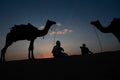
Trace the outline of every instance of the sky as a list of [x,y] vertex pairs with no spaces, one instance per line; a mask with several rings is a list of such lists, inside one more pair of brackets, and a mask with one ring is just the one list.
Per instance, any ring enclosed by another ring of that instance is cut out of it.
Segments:
[[[35,40],[34,45],[34,54],[35,58],[51,58],[52,56],[52,52],[51,54],[52,49],[55,44],[55,41],[59,40],[61,41],[61,45],[64,49],[67,54],[70,55],[81,55],[80,45],[81,47],[84,42],[88,48],[94,53],[98,53],[100,52],[118,50],[120,49],[120,45],[118,42],[117,38],[111,33],[106,33],[108,34],[103,33],[98,30],[92,25],[89,23],[92,21],[99,20],[103,26],[107,27],[109,25],[113,18],[120,18],[120,0],[0,0],[0,49],[4,48],[7,33],[10,32],[10,28],[14,26],[15,24],[17,25],[30,23],[39,29],[41,29],[45,26],[47,19],[57,22],[57,25],[52,25],[51,28],[46,36],[44,36],[44,40],[42,37],[39,37]],[[6,56],[6,60],[16,60],[27,59],[28,57],[28,50],[29,44],[30,42],[26,40],[22,40],[14,43],[7,49]]]

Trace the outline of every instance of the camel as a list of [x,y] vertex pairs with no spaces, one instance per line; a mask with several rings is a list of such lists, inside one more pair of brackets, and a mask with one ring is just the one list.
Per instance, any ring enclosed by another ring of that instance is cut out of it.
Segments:
[[10,32],[7,34],[6,38],[6,42],[4,47],[1,51],[1,61],[4,62],[5,60],[5,54],[8,47],[14,42],[21,40],[26,40],[30,41],[30,44],[28,50],[28,59],[35,59],[34,56],[33,52],[34,48],[34,40],[38,37],[44,37],[48,32],[48,31],[53,24],[56,24],[56,22],[49,20],[47,20],[45,27],[43,30],[40,30],[35,27],[29,23],[27,25],[23,24],[19,25],[14,25],[14,27],[12,27]]
[[117,38],[119,43],[120,43],[120,27],[119,29],[120,25],[120,18],[113,18],[113,21],[112,19],[111,24],[106,27],[103,27],[99,21],[100,20],[92,21],[91,24],[93,25],[102,32],[105,33],[111,33]]

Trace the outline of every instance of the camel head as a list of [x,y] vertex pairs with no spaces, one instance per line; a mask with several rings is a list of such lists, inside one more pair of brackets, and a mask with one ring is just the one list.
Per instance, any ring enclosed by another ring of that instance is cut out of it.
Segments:
[[97,21],[92,21],[91,24],[96,26],[99,25],[100,25],[100,24],[99,20],[95,20]]
[[52,25],[57,23],[55,21],[47,20],[47,24],[51,24]]
[[45,36],[48,32],[48,31],[52,25],[56,24],[56,22],[55,21],[47,20],[45,27],[43,30],[39,30],[38,33],[37,37],[38,36],[41,37],[41,36]]
[[110,25],[116,26],[120,26],[120,18],[113,18],[113,19]]

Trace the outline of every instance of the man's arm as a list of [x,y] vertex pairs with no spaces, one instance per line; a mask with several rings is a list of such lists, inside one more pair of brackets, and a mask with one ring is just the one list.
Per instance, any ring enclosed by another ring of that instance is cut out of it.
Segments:
[[91,54],[93,54],[93,52],[91,52],[88,48],[88,52]]

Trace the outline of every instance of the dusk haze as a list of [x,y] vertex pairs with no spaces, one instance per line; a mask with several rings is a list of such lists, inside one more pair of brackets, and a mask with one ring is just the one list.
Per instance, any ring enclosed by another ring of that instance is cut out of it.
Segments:
[[[35,27],[39,30],[43,30],[45,27],[47,20],[51,20],[56,22],[56,24],[52,25],[49,30],[47,34],[43,37],[37,37],[34,41],[34,56],[36,59],[47,58],[53,58],[52,51],[53,47],[54,47],[57,40],[61,41],[61,45],[64,49],[64,53],[65,52],[69,55],[81,55],[81,51],[80,46],[82,46],[82,44],[86,44],[86,45],[89,49],[91,51],[95,54],[102,52],[109,51],[113,51],[120,50],[120,43],[117,37],[111,33],[104,33],[99,30],[94,26],[90,23],[93,21],[99,20],[103,26],[104,27],[106,27],[111,24],[112,20],[115,18],[120,18],[120,0],[0,0],[0,50],[5,46],[7,33],[8,34],[10,32],[11,28],[15,26],[16,25],[22,25],[22,24],[26,25],[29,23]],[[30,43],[30,41],[26,40],[18,40],[20,41],[13,42],[13,44],[8,47],[5,55],[6,61],[19,60],[28,59],[28,50]]]

